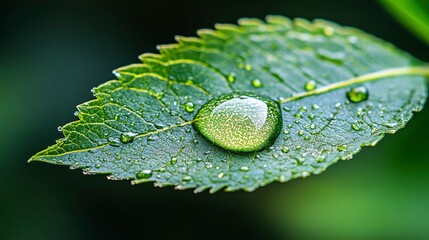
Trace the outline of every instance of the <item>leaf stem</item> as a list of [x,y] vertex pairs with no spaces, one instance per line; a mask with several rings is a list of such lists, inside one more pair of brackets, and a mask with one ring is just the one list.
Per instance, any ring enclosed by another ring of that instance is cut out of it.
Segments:
[[407,75],[420,75],[424,76],[429,77],[429,65],[424,66],[420,66],[404,67],[387,69],[367,74],[352,78],[316,89],[310,91],[299,93],[288,98],[283,99],[279,100],[280,104],[292,101],[297,100],[310,96],[316,95],[338,89],[350,86],[355,84],[373,81],[383,78],[400,76]]

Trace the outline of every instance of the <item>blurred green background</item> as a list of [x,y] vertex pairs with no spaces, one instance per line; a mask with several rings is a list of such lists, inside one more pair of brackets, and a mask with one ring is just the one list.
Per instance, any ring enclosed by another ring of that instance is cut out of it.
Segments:
[[138,54],[145,52],[156,52],[156,44],[171,43],[175,34],[193,36],[198,28],[211,28],[215,22],[232,23],[241,17],[255,17],[262,18],[268,14],[280,14],[290,17],[323,18],[364,30],[390,42],[421,59],[429,62],[429,47],[416,38],[398,23],[375,1],[265,0],[234,1],[230,0],[204,1],[81,1],[43,1],[3,3],[0,18],[0,132],[2,136],[0,147],[0,239],[129,239],[133,238],[236,239],[429,239],[429,159],[427,154],[429,130],[429,108],[415,115],[406,127],[393,136],[387,136],[376,148],[366,148],[351,161],[341,162],[331,167],[323,174],[282,184],[274,183],[250,193],[239,192],[195,195],[190,191],[176,191],[171,188],[154,188],[150,183],[132,187],[127,181],[107,181],[104,176],[84,176],[79,169],[72,171],[64,167],[38,163],[25,163],[30,156],[46,147],[62,136],[56,127],[77,119],[73,114],[76,104],[92,99],[91,88],[113,78],[111,71],[118,67],[136,62]]

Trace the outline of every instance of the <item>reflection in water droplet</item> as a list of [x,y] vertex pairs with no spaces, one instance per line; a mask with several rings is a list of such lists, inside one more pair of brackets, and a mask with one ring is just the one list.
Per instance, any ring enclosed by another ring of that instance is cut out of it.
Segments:
[[262,87],[262,83],[259,79],[255,79],[251,81],[252,86],[256,88],[261,88]]
[[120,141],[125,144],[127,143],[131,143],[135,138],[135,137],[139,135],[137,133],[129,132],[126,132],[122,133],[120,137]]
[[351,102],[356,103],[364,101],[368,99],[369,95],[368,89],[367,88],[363,86],[359,86],[351,89],[347,92],[347,97]]
[[279,134],[282,122],[280,110],[278,104],[270,99],[252,94],[246,94],[234,93],[219,97],[208,102],[199,110],[195,117],[194,128],[211,142],[227,150],[238,152],[251,152],[258,151],[267,147],[271,146]]
[[152,171],[148,169],[144,170],[143,170],[136,174],[136,177],[139,179],[146,179],[151,177],[152,175]]
[[186,105],[184,106],[186,111],[190,113],[194,111],[195,109],[194,103],[192,102],[188,102],[184,104]]
[[58,126],[57,130],[60,132],[62,132],[62,127],[60,126]]
[[304,85],[306,86],[304,86],[306,91],[311,91],[315,89],[316,89],[317,85],[317,83],[313,80],[309,81]]

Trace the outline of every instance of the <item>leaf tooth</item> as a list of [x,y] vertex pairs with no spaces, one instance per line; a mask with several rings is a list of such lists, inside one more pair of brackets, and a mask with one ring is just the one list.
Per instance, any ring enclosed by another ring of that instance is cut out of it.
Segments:
[[222,189],[226,187],[226,185],[224,184],[219,184],[221,185],[217,185],[210,188],[209,193],[210,193],[212,194],[217,192]]
[[147,70],[147,65],[146,65],[143,63],[133,63],[135,64],[130,64],[113,70],[113,72],[116,76],[120,75],[119,76],[124,73],[137,74],[145,70]]
[[283,16],[275,15],[269,15],[266,17],[266,21],[271,24],[282,25],[284,25],[290,28],[292,24],[292,21],[288,18]]
[[203,39],[214,39],[212,38],[218,39],[225,40],[229,38],[229,37],[223,34],[212,29],[201,29],[197,31],[197,35]]
[[301,18],[296,18],[292,21],[294,21],[296,27],[304,29],[310,32],[314,32],[315,29],[313,24],[309,21],[307,19]]
[[223,32],[229,33],[231,32],[235,33],[240,32],[242,32],[238,26],[233,24],[223,24],[217,23],[216,25],[215,23],[215,28],[220,31]]
[[266,23],[262,20],[257,18],[241,18],[238,20],[238,24],[242,26],[258,26],[263,25]]
[[194,189],[194,192],[195,194],[200,193],[204,191],[210,187],[206,185],[201,185],[199,186],[198,187]]
[[159,54],[151,53],[142,53],[144,54],[140,54],[138,57],[144,64],[145,60],[146,59],[160,59],[163,57]]
[[166,49],[175,49],[180,47],[180,45],[176,43],[171,43],[173,44],[165,44],[157,45],[157,51],[158,49],[161,53],[162,55],[162,51]]
[[175,39],[180,45],[185,46],[191,45],[194,46],[196,45],[201,46],[203,44],[201,39],[196,37],[189,37],[177,35],[176,34]]

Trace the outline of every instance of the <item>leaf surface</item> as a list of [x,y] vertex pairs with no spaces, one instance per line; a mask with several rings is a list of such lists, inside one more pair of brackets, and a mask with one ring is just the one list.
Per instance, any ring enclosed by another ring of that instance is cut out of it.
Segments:
[[[274,181],[284,182],[292,179],[321,173],[329,166],[341,159],[349,159],[364,146],[375,145],[387,133],[394,133],[410,119],[413,111],[419,111],[423,106],[427,96],[425,78],[421,76],[402,76],[377,78],[359,83],[347,80],[382,70],[416,65],[422,63],[385,42],[356,29],[341,26],[321,20],[309,21],[302,19],[291,20],[278,16],[268,16],[266,22],[256,19],[239,19],[239,25],[223,24],[216,25],[216,30],[198,30],[199,38],[189,37],[177,37],[178,44],[160,46],[160,54],[143,54],[140,58],[142,62],[114,70],[117,78],[93,89],[95,99],[78,106],[78,121],[67,124],[62,128],[65,138],[33,156],[29,161],[40,161],[83,169],[86,174],[107,173],[109,179],[128,179],[135,183],[154,181],[156,186],[174,186],[178,189],[194,188],[197,193],[209,188],[212,193],[226,187],[227,192],[242,189],[250,191]],[[192,128],[193,117],[202,106],[211,99],[230,92],[250,92],[276,99],[282,105],[283,125],[280,135],[270,148],[250,154],[235,154],[215,146]],[[345,93],[355,85],[364,85],[369,91],[369,99],[358,103],[349,102]],[[305,84],[311,80],[317,83],[315,92],[305,90]],[[251,83],[258,79],[263,86],[255,88]],[[196,110],[186,109],[186,105],[191,102]],[[323,93],[316,90],[328,88]]]

